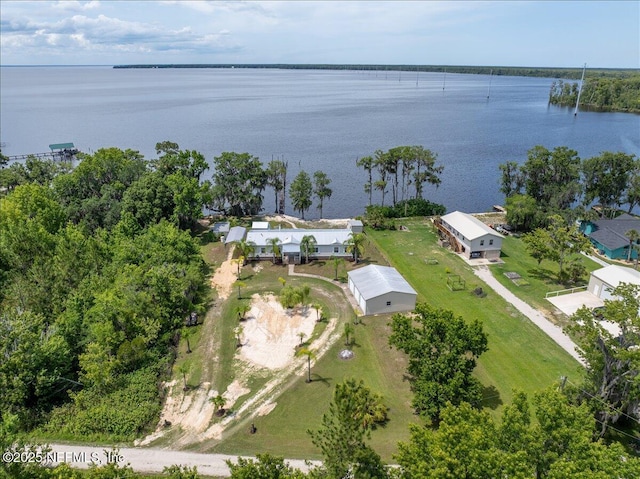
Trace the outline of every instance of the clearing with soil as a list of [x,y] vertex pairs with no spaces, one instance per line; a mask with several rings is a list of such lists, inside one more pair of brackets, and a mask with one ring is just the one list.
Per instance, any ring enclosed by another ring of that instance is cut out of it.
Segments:
[[[250,310],[242,322],[241,345],[236,352],[234,364],[235,379],[225,391],[216,391],[211,383],[219,354],[219,340],[213,340],[221,308],[216,306],[217,314],[208,314],[203,325],[199,352],[203,360],[201,382],[184,390],[182,378],[178,377],[164,385],[167,392],[165,402],[156,431],[135,443],[140,446],[169,444],[173,448],[184,448],[196,445],[200,448],[207,448],[222,438],[223,434],[244,424],[252,417],[266,415],[276,407],[275,399],[289,384],[306,371],[306,359],[295,357],[296,348],[302,341],[307,341],[312,337],[318,315],[315,309],[308,307],[285,310],[273,294],[255,295],[251,297]],[[212,276],[211,283],[217,290],[220,302],[226,300],[230,295],[237,277],[237,265],[230,250],[225,260]],[[336,331],[337,319],[330,320],[322,334],[310,344],[319,359],[340,336]],[[220,393],[225,398],[226,417],[220,418],[215,415],[216,408],[210,400]],[[251,392],[247,385],[256,376],[269,379],[253,396],[245,397]],[[259,272],[262,266],[258,265],[253,271]]]

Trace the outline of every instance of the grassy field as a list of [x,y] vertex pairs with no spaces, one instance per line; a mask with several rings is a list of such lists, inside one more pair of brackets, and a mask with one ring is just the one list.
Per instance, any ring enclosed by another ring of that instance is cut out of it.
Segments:
[[[496,279],[500,282],[518,297],[540,310],[552,313],[554,309],[552,304],[545,300],[545,293],[566,289],[567,286],[557,282],[558,264],[545,260],[539,266],[536,260],[527,253],[521,239],[508,236],[504,238],[501,258],[505,264],[496,264],[490,268]],[[588,284],[588,274],[595,269],[602,268],[599,264],[581,255],[577,255],[585,266],[588,272],[585,276],[583,284]],[[522,278],[525,283],[519,286],[504,275],[505,272],[517,272]],[[558,324],[563,325],[567,322],[567,318],[561,313],[554,318]],[[546,316],[552,317],[551,313]]]
[[229,437],[213,448],[213,451],[235,454],[254,454],[258,452],[267,452],[293,458],[319,459],[319,450],[312,444],[306,430],[320,427],[322,416],[328,409],[335,385],[347,378],[363,379],[367,386],[384,397],[389,410],[389,422],[383,427],[372,432],[371,445],[386,460],[391,460],[398,441],[407,440],[409,436],[408,423],[420,421],[413,415],[410,405],[412,395],[403,373],[406,368],[406,359],[398,352],[389,348],[387,340],[389,333],[388,316],[368,317],[365,322],[355,326],[354,358],[346,361],[339,358],[338,353],[344,348],[343,341],[336,343],[327,354],[312,367],[312,382],[307,384],[302,377],[296,378],[289,389],[277,399],[277,406],[269,415],[255,418],[256,434],[251,435],[244,429]]
[[[482,355],[475,373],[485,386],[485,406],[498,414],[502,404],[511,402],[512,390],[516,388],[530,394],[553,384],[562,374],[575,378],[579,367],[578,363],[526,318],[500,297],[488,289],[473,273],[470,267],[454,254],[437,246],[435,232],[427,221],[414,220],[406,223],[410,231],[367,231],[369,238],[379,247],[391,264],[399,270],[418,292],[418,301],[425,301],[435,306],[449,309],[466,319],[476,318],[480,319],[488,336],[489,351]],[[451,291],[447,285],[448,275],[459,275],[467,287],[461,291]],[[488,294],[484,297],[479,297],[472,293],[475,287],[482,287]]]

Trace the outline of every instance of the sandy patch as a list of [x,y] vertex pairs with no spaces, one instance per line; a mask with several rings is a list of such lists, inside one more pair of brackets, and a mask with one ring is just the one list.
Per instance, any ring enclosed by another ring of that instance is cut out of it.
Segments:
[[257,409],[257,415],[260,416],[264,416],[269,414],[276,407],[277,403],[275,402],[267,402]]
[[292,228],[298,228],[297,224],[310,228],[347,228],[350,218],[332,219],[325,219],[305,220],[289,215],[274,215],[270,216],[265,216],[264,221],[285,221],[289,223]]
[[236,280],[238,267],[236,262],[232,258],[235,246],[232,246],[229,251],[227,258],[215,272],[211,280],[211,286],[217,290],[219,298],[223,300],[229,297],[234,283]]
[[274,295],[263,295],[253,294],[251,304],[251,309],[243,325],[242,346],[240,353],[242,358],[254,364],[271,369],[281,369],[294,361],[295,348],[300,342],[299,333],[305,334],[304,338],[309,338],[313,332],[315,325],[316,311],[312,308],[284,310]]

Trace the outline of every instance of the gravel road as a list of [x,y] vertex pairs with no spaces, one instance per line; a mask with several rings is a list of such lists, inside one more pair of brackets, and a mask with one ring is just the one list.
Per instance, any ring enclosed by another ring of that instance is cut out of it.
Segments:
[[[147,448],[119,448],[117,455],[112,452],[110,448],[103,446],[83,446],[59,444],[49,444],[52,451],[50,458],[52,464],[66,462],[74,468],[87,469],[91,463],[104,464],[108,462],[117,462],[122,465],[129,464],[136,472],[162,472],[164,468],[176,464],[191,467],[196,466],[199,473],[209,476],[229,477],[230,472],[225,460],[236,461],[237,456],[221,454],[210,454]],[[293,467],[308,472],[309,466],[302,460],[285,460]]]

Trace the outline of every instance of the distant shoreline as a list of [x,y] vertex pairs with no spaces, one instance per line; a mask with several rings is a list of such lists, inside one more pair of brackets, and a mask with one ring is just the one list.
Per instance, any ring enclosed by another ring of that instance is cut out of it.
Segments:
[[[439,65],[411,65],[363,64],[267,64],[258,63],[254,64],[136,64],[114,65],[113,69],[244,69],[277,69],[310,70],[336,70],[359,71],[391,71],[424,72],[468,74],[478,74],[502,76],[518,76],[552,78],[579,79],[582,73],[582,67],[571,68],[553,67],[518,67],[496,66],[461,66]],[[626,77],[640,74],[640,69],[626,68],[615,69],[611,68],[589,68],[588,72],[590,77]]]

